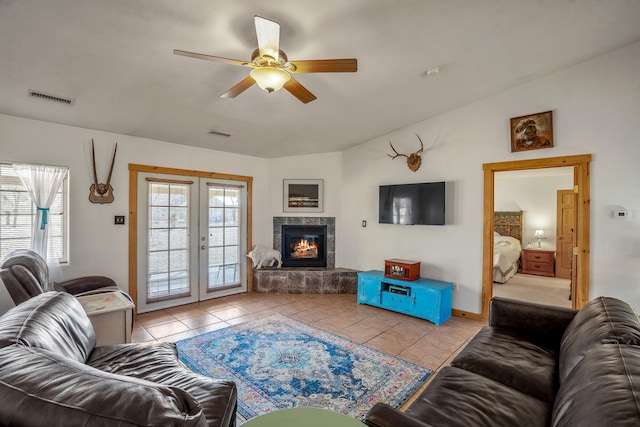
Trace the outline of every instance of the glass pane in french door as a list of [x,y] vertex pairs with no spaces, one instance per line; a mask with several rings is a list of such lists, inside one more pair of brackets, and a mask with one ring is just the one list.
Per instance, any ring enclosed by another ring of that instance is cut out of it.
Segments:
[[241,285],[241,267],[240,263],[241,255],[241,217],[242,189],[221,184],[207,183],[208,215],[208,245],[207,292]]
[[148,182],[148,188],[147,279],[146,299],[147,303],[162,300],[190,295],[190,265],[189,228],[190,191],[189,184],[158,182]]

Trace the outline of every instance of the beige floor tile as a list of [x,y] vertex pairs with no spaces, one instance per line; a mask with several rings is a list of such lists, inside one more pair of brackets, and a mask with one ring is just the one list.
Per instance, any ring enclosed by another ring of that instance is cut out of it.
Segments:
[[228,308],[217,310],[209,311],[209,313],[222,320],[227,321],[234,318],[246,315],[251,313],[245,311],[241,309],[236,307]]
[[134,324],[139,325],[144,327],[156,325],[175,321],[178,319],[164,310],[159,310],[152,312],[144,313],[136,315],[134,320]]
[[352,325],[337,332],[337,334],[355,342],[361,343],[361,344],[366,342],[381,334],[384,330],[375,328],[365,323],[361,322]]
[[199,335],[200,333],[195,330],[187,330],[187,331],[159,338],[158,341],[163,342],[175,342],[188,338]]
[[131,337],[131,341],[134,342],[139,342],[137,343],[143,342],[154,341],[154,337],[150,334],[141,326],[135,326],[132,331]]
[[195,304],[197,307],[206,312],[228,308],[232,308],[235,307],[231,304],[224,302],[219,299],[209,299],[211,300],[202,301]]
[[439,369],[448,360],[452,353],[450,350],[431,345],[426,341],[419,341],[398,354],[398,357],[416,364],[427,367],[434,370]]
[[228,323],[224,322],[220,322],[212,324],[199,328],[193,330],[198,333],[196,334],[201,334],[221,329],[230,326],[232,326]]
[[200,316],[207,313],[203,310],[196,304],[182,305],[184,306],[172,307],[164,310],[168,313],[179,320],[192,317]]
[[150,326],[145,328],[154,338],[158,339],[184,332],[185,332],[191,329],[183,323],[176,320],[176,321],[153,326]]
[[342,330],[351,326],[356,323],[354,320],[337,316],[331,316],[312,323],[313,325],[319,328],[332,332],[336,332]]
[[329,316],[322,311],[318,309],[310,309],[308,310],[300,311],[292,313],[288,316],[293,318],[306,323],[311,323],[319,321]]
[[374,348],[384,353],[396,356],[397,355],[408,348],[417,341],[413,339],[403,338],[388,330],[376,336],[370,340],[365,342],[364,345]]
[[203,314],[193,317],[184,318],[180,321],[191,329],[195,329],[200,328],[206,326],[210,324],[219,323],[223,321],[221,319],[208,313],[203,312]]

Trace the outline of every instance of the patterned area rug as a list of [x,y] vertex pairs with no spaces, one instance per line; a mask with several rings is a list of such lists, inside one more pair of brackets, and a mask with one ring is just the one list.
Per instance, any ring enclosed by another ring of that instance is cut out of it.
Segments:
[[432,371],[281,315],[274,315],[211,332],[177,342],[180,359],[194,371],[211,377],[236,381],[238,389],[238,412],[247,419],[278,409],[296,407],[319,407],[360,418],[377,402],[384,402],[397,408],[428,378]]

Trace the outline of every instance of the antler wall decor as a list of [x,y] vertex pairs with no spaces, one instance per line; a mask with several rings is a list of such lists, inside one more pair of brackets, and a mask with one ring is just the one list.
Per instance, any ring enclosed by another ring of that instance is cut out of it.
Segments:
[[107,203],[112,203],[114,200],[112,185],[111,187],[110,182],[114,166],[117,149],[117,143],[116,143],[110,168],[108,177],[106,183],[98,183],[96,168],[95,155],[94,142],[92,138],[92,162],[94,178],[94,182],[90,188],[89,200],[93,203],[98,203],[102,204]]
[[407,165],[413,172],[417,171],[420,167],[422,161],[421,154],[424,150],[424,146],[422,141],[420,137],[416,133],[416,135],[420,142],[421,148],[416,152],[409,155],[398,153],[391,143],[391,141],[389,141],[391,147],[395,154],[395,155],[388,154],[388,156],[394,159],[400,156],[407,157]]

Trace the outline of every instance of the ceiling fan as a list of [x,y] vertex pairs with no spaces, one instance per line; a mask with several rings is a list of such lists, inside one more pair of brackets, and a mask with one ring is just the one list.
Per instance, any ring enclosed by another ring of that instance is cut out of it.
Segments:
[[357,72],[357,59],[352,58],[346,59],[302,60],[289,61],[287,55],[279,48],[280,26],[277,22],[258,16],[254,16],[258,47],[252,54],[251,61],[245,61],[191,52],[175,49],[173,54],[252,68],[251,74],[220,96],[224,98],[234,98],[256,83],[264,90],[270,93],[284,88],[305,104],[316,99],[314,95],[290,75],[296,73],[352,72]]

